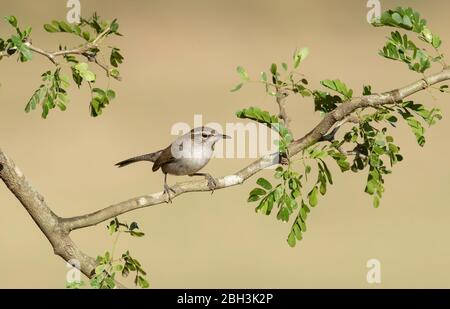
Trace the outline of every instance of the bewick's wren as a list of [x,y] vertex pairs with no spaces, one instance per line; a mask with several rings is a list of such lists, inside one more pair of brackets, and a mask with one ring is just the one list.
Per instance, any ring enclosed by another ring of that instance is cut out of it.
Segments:
[[213,154],[215,145],[219,140],[231,138],[229,136],[221,134],[215,130],[204,126],[193,129],[184,135],[179,137],[170,145],[166,148],[156,152],[143,155],[125,160],[116,164],[116,166],[121,167],[140,161],[149,161],[154,163],[152,168],[153,172],[157,171],[160,167],[164,175],[164,191],[171,203],[170,191],[175,192],[167,185],[167,174],[180,176],[184,175],[195,176],[204,176],[208,181],[208,187],[213,191],[217,184],[215,180],[210,174],[204,173],[196,173],[200,170],[209,162]]

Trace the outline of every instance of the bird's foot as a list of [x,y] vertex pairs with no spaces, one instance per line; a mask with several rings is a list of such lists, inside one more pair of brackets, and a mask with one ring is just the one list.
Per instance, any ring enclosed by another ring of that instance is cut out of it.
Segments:
[[217,188],[217,183],[216,179],[211,176],[210,174],[204,173],[197,173],[189,175],[190,177],[197,176],[204,176],[208,183],[208,188],[213,192],[210,194],[213,194],[215,189]]
[[217,183],[216,179],[211,176],[212,175],[206,174],[208,175],[205,175],[206,180],[207,178],[208,184],[208,188],[212,191],[211,194],[213,194],[216,187],[217,187]]
[[171,194],[169,193],[173,192],[174,194],[176,193],[174,189],[170,188],[168,185],[164,185],[164,194],[168,195],[167,196],[166,204],[167,203],[172,203],[172,201]]

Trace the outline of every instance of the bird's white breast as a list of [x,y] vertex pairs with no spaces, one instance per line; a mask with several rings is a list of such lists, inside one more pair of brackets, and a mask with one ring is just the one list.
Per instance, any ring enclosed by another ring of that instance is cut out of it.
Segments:
[[194,143],[191,139],[181,138],[172,144],[172,154],[174,158],[173,162],[166,164],[163,169],[167,173],[175,175],[188,175],[193,174],[197,172],[201,169],[208,163],[211,158],[213,154],[213,150],[211,146],[207,144]]

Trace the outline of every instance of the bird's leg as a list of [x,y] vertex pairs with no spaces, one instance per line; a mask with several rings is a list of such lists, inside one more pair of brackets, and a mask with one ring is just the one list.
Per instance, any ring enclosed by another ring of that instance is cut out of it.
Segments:
[[170,196],[170,191],[173,191],[171,192],[176,193],[175,190],[174,190],[168,186],[167,181],[167,174],[165,174],[164,179],[164,192],[167,196],[168,197],[167,202],[168,203],[172,203],[171,194]]
[[188,176],[202,176],[206,178],[208,182],[208,188],[212,191],[212,195],[213,194],[216,187],[217,187],[217,183],[215,179],[210,174],[206,173],[195,173]]

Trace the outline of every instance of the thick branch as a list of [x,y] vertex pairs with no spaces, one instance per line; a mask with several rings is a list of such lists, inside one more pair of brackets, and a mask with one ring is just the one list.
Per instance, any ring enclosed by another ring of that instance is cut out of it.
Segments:
[[25,177],[18,167],[0,150],[0,177],[8,188],[16,197],[21,203],[30,215],[42,232],[52,245],[54,252],[68,262],[72,260],[77,260],[80,262],[81,270],[86,276],[91,277],[93,271],[96,263],[94,259],[81,251],[72,240],[69,236],[69,231],[65,230],[61,222],[61,218],[54,214],[45,202],[44,197],[35,190],[27,181]]
[[[450,69],[445,69],[444,71],[430,76],[402,88],[379,94],[376,94],[355,98],[349,102],[344,103],[328,114],[324,118],[313,130],[303,137],[295,141],[290,145],[289,152],[290,156],[294,156],[308,147],[322,140],[329,130],[336,124],[338,124],[345,119],[354,120],[350,115],[357,109],[398,103],[407,97],[427,88],[430,86],[450,79]],[[113,218],[124,213],[143,208],[160,204],[166,202],[166,198],[162,192],[160,192],[131,199],[127,201],[116,204],[95,212],[81,216],[63,219],[63,222],[67,230],[73,230],[95,225],[102,222]],[[218,179],[218,185],[216,189],[221,189],[241,184],[250,177],[262,170],[271,166],[279,164],[279,158],[278,154],[271,154],[259,159],[235,174],[223,177]],[[206,191],[210,191],[206,181],[190,181],[175,185],[172,189],[176,192],[172,197],[172,199],[179,195],[190,192]]]

